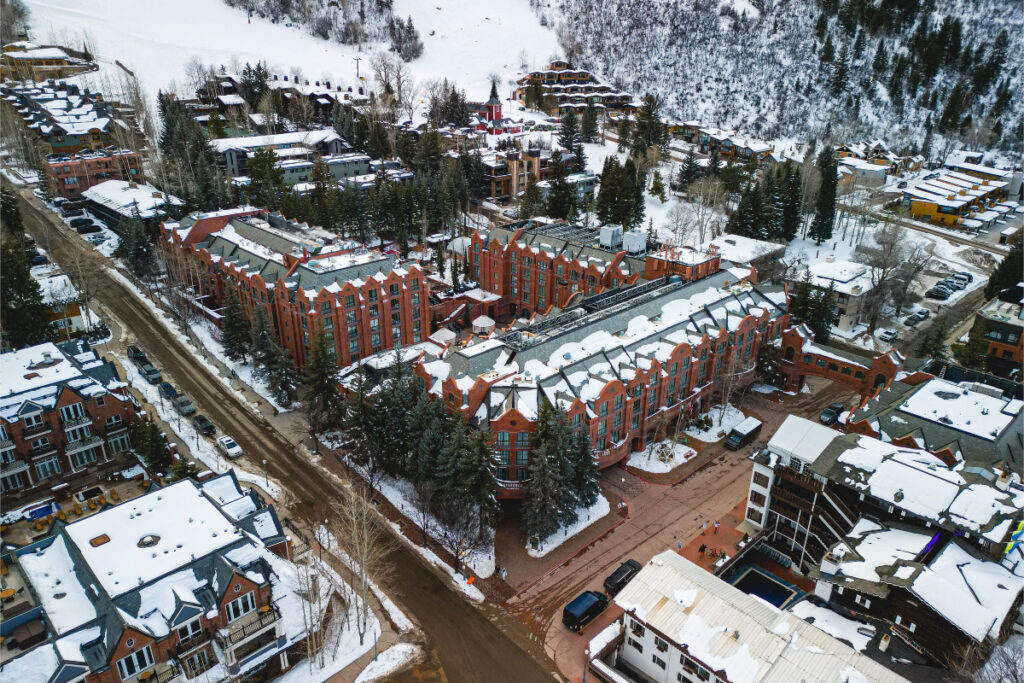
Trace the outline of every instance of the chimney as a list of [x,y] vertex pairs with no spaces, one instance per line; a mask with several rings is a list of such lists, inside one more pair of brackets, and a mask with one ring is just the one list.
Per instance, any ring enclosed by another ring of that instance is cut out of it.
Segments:
[[315,85],[318,87],[320,86],[320,82],[319,81],[315,81]]
[[43,362],[47,364],[48,364],[52,362],[52,355],[49,351],[45,351],[44,353],[43,351]]
[[283,76],[283,81],[287,82],[289,77],[286,75]]

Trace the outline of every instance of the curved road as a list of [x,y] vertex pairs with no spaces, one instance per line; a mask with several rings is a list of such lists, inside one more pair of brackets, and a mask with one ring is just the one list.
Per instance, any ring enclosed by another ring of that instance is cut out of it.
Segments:
[[[492,609],[492,620],[456,594],[433,570],[426,567],[420,557],[402,543],[396,543],[392,558],[394,578],[387,590],[411,613],[428,636],[449,681],[466,683],[482,680],[515,683],[559,678],[554,664],[528,636],[522,626]],[[103,285],[97,288],[97,299],[130,330],[147,353],[184,390],[223,431],[231,434],[256,463],[265,458],[270,475],[279,480],[295,499],[294,512],[310,522],[321,504],[336,497],[337,485],[311,467],[288,440],[266,422],[238,404],[238,398],[202,364],[197,361],[177,337],[169,334],[147,306],[138,301],[133,293],[103,270]],[[29,192],[21,192],[20,199],[25,226],[58,263],[67,263],[74,250],[92,250],[91,246],[62,224],[56,216],[42,208]],[[325,457],[324,464],[329,467],[330,459]]]

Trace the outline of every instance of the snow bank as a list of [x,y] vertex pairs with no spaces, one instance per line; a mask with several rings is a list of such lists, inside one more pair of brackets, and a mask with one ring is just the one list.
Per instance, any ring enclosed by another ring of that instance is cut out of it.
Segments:
[[702,430],[692,426],[684,432],[689,436],[704,442],[716,442],[722,439],[737,425],[746,418],[741,411],[728,403],[723,415],[720,405],[714,405],[706,415],[710,416],[712,424],[708,429]]
[[[441,569],[448,574],[457,589],[476,602],[484,602],[485,598],[482,592],[472,584],[467,583],[467,579],[461,575],[429,549],[425,548],[405,537],[397,523],[391,522],[391,525],[403,540],[431,564]],[[491,555],[493,564],[493,550]]]
[[381,680],[395,672],[408,663],[414,661],[422,655],[422,650],[418,645],[407,643],[397,643],[382,653],[365,668],[356,679],[356,683],[366,683]]
[[590,508],[579,508],[578,513],[578,519],[576,523],[568,527],[563,527],[540,542],[536,550],[528,542],[526,547],[528,553],[531,557],[538,558],[544,556],[610,513],[610,506],[604,495],[599,494],[596,502]]
[[645,450],[632,453],[626,465],[650,473],[665,473],[670,471],[694,457],[697,452],[693,449],[670,440],[665,440],[650,446]]

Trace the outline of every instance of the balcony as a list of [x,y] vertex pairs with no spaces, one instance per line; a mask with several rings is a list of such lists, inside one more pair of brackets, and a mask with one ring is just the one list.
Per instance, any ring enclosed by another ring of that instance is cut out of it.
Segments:
[[76,441],[68,442],[65,447],[65,454],[69,455],[98,445],[103,441],[99,435],[91,435]]
[[181,674],[181,670],[177,666],[167,663],[163,663],[144,671],[137,675],[124,680],[124,683],[168,683],[178,678]]
[[123,421],[117,422],[119,423],[105,425],[103,432],[105,436],[111,436],[126,431],[128,427],[128,423]]
[[28,468],[28,463],[18,460],[9,463],[5,461],[0,468],[0,476],[5,477],[26,471]]
[[501,488],[505,490],[518,491],[522,489],[526,481],[517,481],[497,479],[496,481]]
[[203,629],[185,639],[181,640],[175,645],[174,650],[176,658],[181,659],[210,642],[212,638],[211,634],[208,629]]
[[48,433],[52,431],[52,426],[46,422],[43,423],[25,427],[22,435],[26,438],[36,436]]
[[30,449],[27,454],[32,458],[37,458],[57,453],[57,446],[53,443],[48,443],[46,445]]
[[15,444],[12,439],[8,438],[3,438],[5,439],[0,439],[0,451],[4,451],[6,450],[13,449]]
[[788,480],[814,492],[820,492],[823,488],[823,484],[812,476],[799,472],[792,467],[784,466],[776,468],[776,472],[784,479]]
[[232,629],[225,635],[218,635],[217,639],[221,646],[226,648],[231,647],[249,638],[258,634],[272,625],[282,617],[275,606],[270,606],[266,611],[258,610],[243,617],[230,627]]
[[65,430],[90,424],[92,423],[92,417],[87,414],[84,415],[61,420],[61,423]]

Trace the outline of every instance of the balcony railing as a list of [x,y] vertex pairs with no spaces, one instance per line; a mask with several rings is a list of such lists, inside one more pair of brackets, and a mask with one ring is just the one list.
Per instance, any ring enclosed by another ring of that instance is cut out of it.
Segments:
[[111,424],[106,424],[104,427],[103,433],[108,436],[112,435],[117,433],[126,431],[128,427],[128,423],[123,421],[117,423]]
[[497,482],[500,487],[507,490],[521,490],[525,482],[523,481],[518,481],[497,479]]
[[92,422],[92,417],[86,414],[81,416],[64,419],[61,420],[62,425],[65,429],[69,429],[93,423]]
[[180,640],[174,647],[174,652],[179,659],[206,644],[213,638],[208,629],[203,629],[185,639]]
[[26,427],[23,432],[24,437],[29,437],[34,436],[52,431],[52,426],[46,422],[43,423]]
[[79,440],[68,442],[65,447],[65,454],[69,454],[78,452],[87,448],[93,447],[100,444],[102,440],[100,436],[96,435],[90,435]]
[[263,630],[275,622],[280,619],[280,614],[276,607],[271,607],[267,612],[258,612],[258,617],[251,621],[248,621],[242,625],[234,628],[226,635],[218,636],[218,640],[222,646],[231,646]]
[[149,669],[131,678],[126,679],[126,683],[167,683],[175,679],[181,674],[181,670],[175,665],[168,664],[165,669],[159,670],[156,668]]
[[28,453],[30,457],[34,458],[56,453],[58,449],[54,443],[48,443],[46,445],[30,449]]
[[3,438],[5,439],[0,440],[0,450],[6,450],[14,448],[14,444],[13,439],[7,438]]

